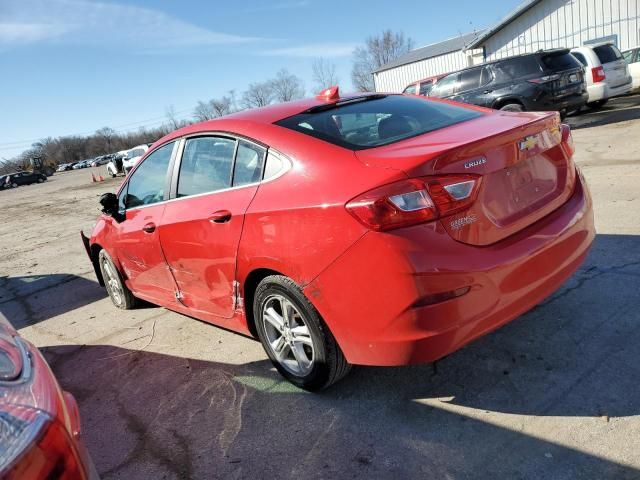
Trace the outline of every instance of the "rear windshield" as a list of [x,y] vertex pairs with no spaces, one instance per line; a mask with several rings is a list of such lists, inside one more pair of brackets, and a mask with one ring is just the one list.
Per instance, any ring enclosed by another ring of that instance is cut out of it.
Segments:
[[571,53],[567,52],[568,53],[556,54],[551,54],[543,55],[541,59],[543,63],[548,69],[556,71],[566,70],[578,68],[581,68],[582,66],[579,62]]
[[615,46],[611,45],[601,45],[593,48],[593,49],[602,64],[613,62],[623,57],[619,50]]
[[415,97],[391,95],[362,97],[333,107],[321,106],[279,121],[275,124],[354,150],[365,149],[389,144],[476,118],[481,117],[483,113],[470,109]]

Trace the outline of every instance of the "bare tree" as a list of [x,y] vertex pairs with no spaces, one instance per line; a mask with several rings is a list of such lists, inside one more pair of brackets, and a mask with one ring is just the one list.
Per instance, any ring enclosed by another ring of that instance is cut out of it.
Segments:
[[175,107],[171,105],[165,108],[165,116],[166,116],[170,126],[173,130],[180,128],[183,124],[177,117],[177,113]]
[[413,48],[413,42],[411,38],[406,38],[402,32],[395,33],[390,30],[385,30],[380,35],[367,38],[364,47],[357,47],[353,53],[353,64],[351,76],[353,85],[360,91],[374,91],[374,86],[372,72],[378,68],[396,59]]
[[312,67],[312,78],[315,84],[315,88],[318,92],[329,87],[339,84],[339,79],[336,74],[336,68],[335,64],[331,63],[327,60],[323,58],[318,58],[313,60]]
[[277,76],[268,83],[270,83],[274,98],[278,102],[285,102],[300,98],[304,96],[304,90],[302,80],[295,75],[290,73],[286,69],[282,69],[275,75]]
[[212,107],[211,102],[212,101],[208,102],[199,101],[194,109],[193,114],[194,118],[198,121],[204,121],[209,120],[215,117]]
[[251,108],[262,107],[270,104],[274,97],[273,90],[270,82],[258,82],[250,84],[247,91],[244,92],[242,96],[242,103],[245,108]]
[[111,145],[112,141],[116,134],[116,132],[114,129],[105,126],[95,132],[95,135],[103,140],[106,145],[107,152],[111,150]]
[[212,99],[210,102],[211,108],[215,117],[220,117],[232,113],[232,98],[225,96],[218,99]]

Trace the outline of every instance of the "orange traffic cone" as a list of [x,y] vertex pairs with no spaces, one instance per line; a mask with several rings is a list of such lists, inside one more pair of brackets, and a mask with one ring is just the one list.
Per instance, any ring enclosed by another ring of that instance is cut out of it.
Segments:
[[98,180],[99,182],[103,182],[104,181],[104,177],[101,175],[99,175]]
[[96,179],[93,173],[91,175],[92,179],[92,183],[95,183],[96,181]]

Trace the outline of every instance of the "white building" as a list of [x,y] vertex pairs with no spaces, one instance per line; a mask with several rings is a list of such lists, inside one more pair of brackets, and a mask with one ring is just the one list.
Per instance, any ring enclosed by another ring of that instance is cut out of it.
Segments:
[[473,50],[466,47],[483,32],[474,32],[413,50],[373,72],[375,86],[375,90],[379,92],[402,92],[406,86],[413,82],[429,77],[454,71],[483,62],[482,49]]
[[414,50],[373,72],[376,91],[400,92],[409,84],[428,77],[461,69],[475,64],[515,55],[534,52],[541,49],[564,48],[607,42],[615,43],[622,51],[640,45],[640,0],[527,0],[496,24],[485,31],[465,35]]
[[521,5],[494,26],[488,29],[475,40],[469,43],[468,48],[474,49],[481,48],[486,61],[536,51],[541,49],[564,48],[607,42],[615,43],[622,51],[640,44],[640,0],[528,0]]

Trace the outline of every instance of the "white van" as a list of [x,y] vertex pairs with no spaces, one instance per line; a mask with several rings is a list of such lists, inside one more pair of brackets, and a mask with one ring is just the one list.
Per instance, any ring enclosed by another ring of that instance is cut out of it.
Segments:
[[587,82],[587,89],[588,97],[587,106],[594,108],[601,108],[610,98],[626,94],[632,90],[632,80],[627,63],[616,46],[608,43],[598,45],[573,48],[571,52],[585,68],[585,78]]

